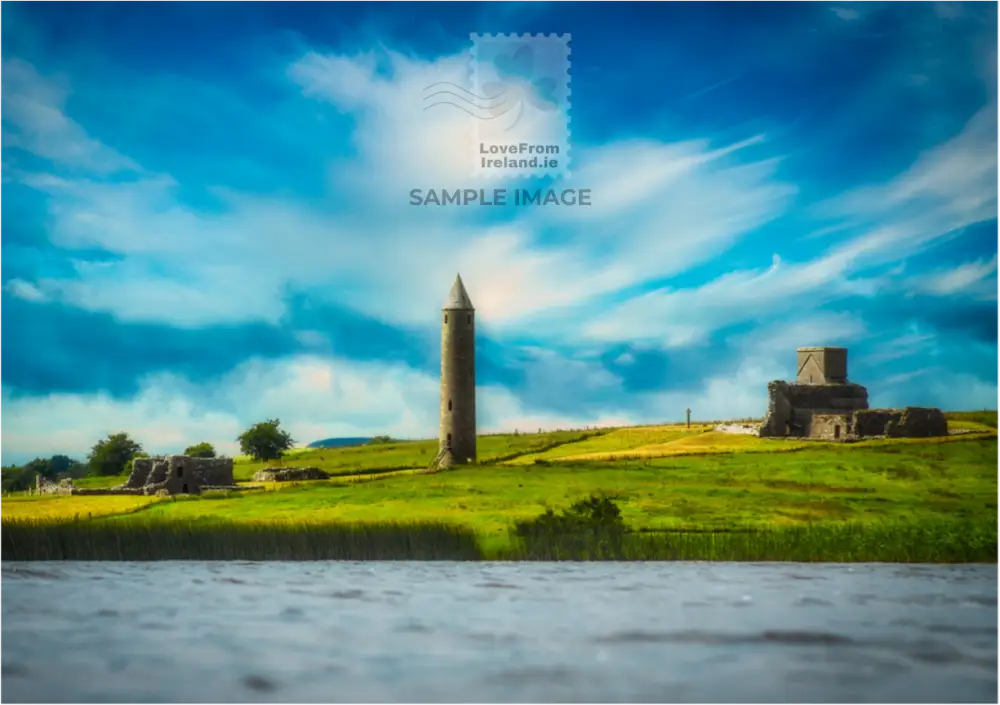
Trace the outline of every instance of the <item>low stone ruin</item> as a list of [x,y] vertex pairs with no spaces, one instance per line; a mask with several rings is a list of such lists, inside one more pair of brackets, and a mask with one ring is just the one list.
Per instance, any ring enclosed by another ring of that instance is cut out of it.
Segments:
[[71,478],[62,479],[57,482],[53,482],[47,478],[40,475],[36,475],[36,494],[72,494],[75,489]]
[[811,348],[798,348],[798,375],[795,382],[775,381],[768,384],[768,410],[759,431],[760,437],[789,437],[836,441],[849,441],[878,437],[927,437],[948,435],[947,421],[940,409],[913,407],[898,409],[869,409],[867,388],[847,381],[847,348]]
[[157,495],[198,494],[206,490],[229,490],[238,489],[233,479],[233,460],[229,458],[201,458],[179,455],[172,455],[163,457],[134,459],[132,473],[124,484],[111,488],[76,488],[69,479],[54,483],[40,476],[36,477],[36,489],[39,494],[103,495]]
[[206,489],[236,489],[233,474],[233,460],[229,458],[201,458],[179,455],[172,455],[158,458],[138,458],[133,461],[133,469],[127,481],[114,489],[120,491],[138,491],[142,494],[149,495],[164,492],[168,494],[199,494]]
[[256,482],[280,482],[329,479],[332,475],[316,467],[271,467],[257,472],[253,476],[252,480]]

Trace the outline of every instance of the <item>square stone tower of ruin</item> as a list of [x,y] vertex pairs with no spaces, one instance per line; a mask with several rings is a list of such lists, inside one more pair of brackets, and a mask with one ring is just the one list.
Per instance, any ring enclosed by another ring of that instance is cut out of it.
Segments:
[[797,351],[797,384],[842,384],[847,382],[847,348],[841,347],[799,347]]
[[475,310],[461,279],[457,276],[442,310],[442,338],[439,461],[440,467],[476,462],[476,398],[475,375]]
[[797,351],[797,374],[795,382],[775,381],[768,385],[769,402],[768,411],[760,430],[760,436],[830,437],[835,440],[845,439],[853,433],[853,413],[868,409],[868,393],[865,387],[848,381],[848,350],[842,347],[799,347]]

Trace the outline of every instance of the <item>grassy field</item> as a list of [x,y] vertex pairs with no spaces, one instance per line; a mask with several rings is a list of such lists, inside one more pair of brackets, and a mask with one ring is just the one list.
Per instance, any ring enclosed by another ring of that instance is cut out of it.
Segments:
[[[428,467],[438,454],[438,441],[434,439],[327,449],[300,449],[283,461],[283,465],[319,467],[335,476],[384,472],[405,469],[422,469]],[[548,449],[600,435],[607,431],[560,431],[537,434],[509,434],[482,436],[478,438],[477,451],[479,462],[494,462]],[[234,464],[234,476],[237,481],[247,481],[258,471],[278,463],[254,461],[248,458],[236,458]]]
[[973,429],[978,430],[984,428],[998,429],[998,411],[982,410],[984,411],[946,412],[945,415],[947,417],[950,429]]
[[[828,558],[850,556],[873,560],[887,553],[906,557],[905,547],[921,535],[931,555],[962,555],[954,536],[991,534],[995,561],[997,501],[997,457],[996,412],[950,418],[952,425],[979,433],[938,439],[882,440],[851,444],[772,440],[711,431],[710,427],[665,426],[480,437],[480,464],[431,474],[423,472],[437,448],[431,441],[303,451],[285,464],[318,466],[339,476],[329,481],[269,485],[268,489],[156,500],[131,497],[46,497],[4,498],[2,506],[5,533],[11,521],[88,517],[104,531],[129,532],[139,520],[159,526],[259,527],[277,524],[323,526],[416,524],[472,532],[482,550],[490,557],[518,557],[509,533],[512,522],[534,518],[548,508],[559,509],[593,493],[614,496],[627,525],[637,532],[628,541],[630,557],[801,556],[806,545]],[[238,461],[239,477],[246,479],[264,464]],[[731,538],[706,539],[701,532],[734,532]]]

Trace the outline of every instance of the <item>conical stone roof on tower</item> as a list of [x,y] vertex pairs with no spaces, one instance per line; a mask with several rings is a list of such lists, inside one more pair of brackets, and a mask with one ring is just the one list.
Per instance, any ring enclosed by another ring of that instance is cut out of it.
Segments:
[[474,307],[459,274],[457,276],[443,307],[443,310],[474,310]]

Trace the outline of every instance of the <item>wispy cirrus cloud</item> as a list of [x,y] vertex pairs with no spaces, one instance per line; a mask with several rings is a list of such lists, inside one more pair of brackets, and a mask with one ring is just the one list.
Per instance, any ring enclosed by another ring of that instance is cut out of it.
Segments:
[[66,81],[41,77],[31,64],[19,59],[4,59],[2,66],[3,130],[3,148],[23,150],[51,161],[60,166],[76,168],[88,173],[108,174],[138,169],[135,162],[92,137],[76,122],[66,116],[63,110],[69,91]]

